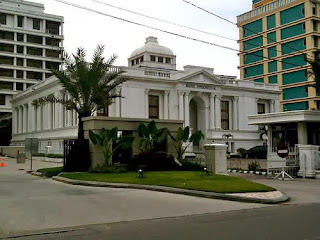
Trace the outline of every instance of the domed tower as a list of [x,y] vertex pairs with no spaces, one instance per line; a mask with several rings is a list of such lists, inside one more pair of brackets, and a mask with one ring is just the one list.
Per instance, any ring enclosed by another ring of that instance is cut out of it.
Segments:
[[172,70],[176,70],[176,57],[171,49],[164,46],[159,45],[156,37],[151,36],[147,38],[144,46],[135,50],[128,59],[128,67],[148,67],[152,68]]

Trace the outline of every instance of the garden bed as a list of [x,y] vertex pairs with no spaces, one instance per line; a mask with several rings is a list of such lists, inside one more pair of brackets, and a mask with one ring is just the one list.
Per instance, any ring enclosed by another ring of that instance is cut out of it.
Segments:
[[271,187],[246,180],[241,178],[219,175],[207,175],[204,173],[197,171],[164,171],[160,172],[148,172],[145,178],[138,178],[138,174],[136,172],[118,173],[82,173],[60,174],[59,176],[66,178],[77,180],[100,182],[137,184],[161,186],[185,189],[219,193],[235,193],[258,192],[265,192],[274,191],[275,189]]

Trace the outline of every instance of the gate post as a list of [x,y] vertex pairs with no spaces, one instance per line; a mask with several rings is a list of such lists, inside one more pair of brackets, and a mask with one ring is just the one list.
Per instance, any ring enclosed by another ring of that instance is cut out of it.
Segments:
[[207,165],[211,165],[212,169],[212,171],[216,174],[227,175],[227,145],[223,144],[206,144],[204,145],[205,153],[205,162]]

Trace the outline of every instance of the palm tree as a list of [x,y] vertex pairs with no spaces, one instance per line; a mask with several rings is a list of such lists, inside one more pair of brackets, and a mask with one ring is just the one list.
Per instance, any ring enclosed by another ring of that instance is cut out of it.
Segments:
[[310,86],[314,87],[316,90],[316,94],[319,95],[320,95],[320,50],[317,50],[316,54],[315,52],[315,58],[313,59],[306,59],[306,60],[311,66],[311,71],[308,72],[308,75],[313,77],[315,81],[315,83]]
[[113,55],[107,60],[103,57],[104,49],[104,45],[98,45],[94,52],[91,63],[86,61],[86,51],[82,48],[78,48],[76,53],[71,56],[67,54],[64,54],[64,63],[66,70],[64,71],[52,70],[52,74],[57,77],[65,90],[70,96],[71,98],[67,99],[52,95],[32,101],[35,108],[48,103],[59,103],[65,106],[67,110],[75,110],[78,114],[78,139],[84,139],[83,124],[82,118],[85,117],[92,116],[94,112],[101,109],[105,109],[108,105],[112,104],[113,99],[122,96],[114,91],[117,86],[128,80],[128,77],[123,76],[124,71],[120,68],[115,69],[113,65],[118,56]]

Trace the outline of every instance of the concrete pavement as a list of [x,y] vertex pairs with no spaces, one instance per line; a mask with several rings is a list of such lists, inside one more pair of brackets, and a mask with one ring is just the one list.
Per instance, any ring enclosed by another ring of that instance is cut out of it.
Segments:
[[[70,227],[82,225],[149,219],[172,217],[246,209],[266,207],[264,205],[234,202],[228,201],[207,199],[173,194],[140,190],[98,188],[68,185],[54,181],[50,179],[44,179],[27,174],[25,171],[18,171],[23,166],[15,164],[14,160],[6,160],[7,168],[0,168],[0,235],[6,235],[16,233],[20,231]],[[44,163],[47,167],[52,163]],[[43,163],[35,163],[39,166]]]

